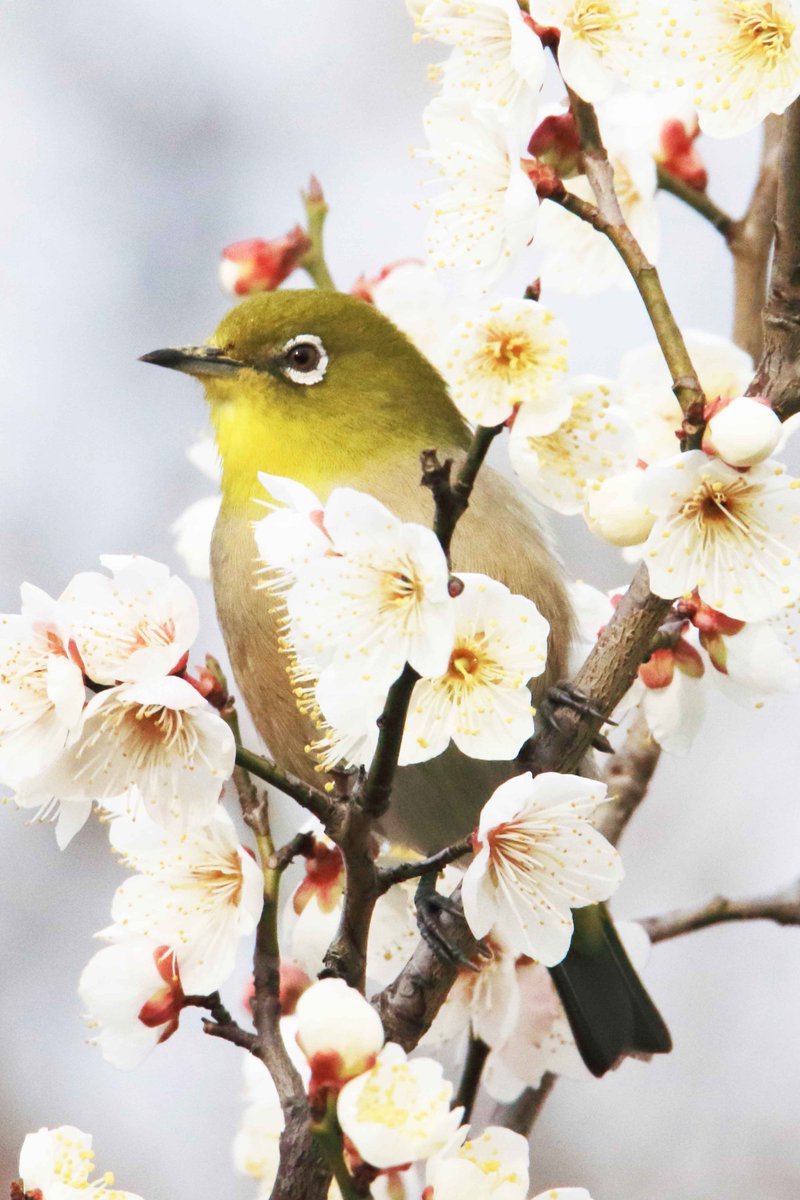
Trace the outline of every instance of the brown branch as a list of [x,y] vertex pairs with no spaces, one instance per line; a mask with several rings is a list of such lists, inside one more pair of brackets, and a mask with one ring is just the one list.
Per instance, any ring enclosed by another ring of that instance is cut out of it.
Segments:
[[789,886],[771,895],[735,900],[719,896],[700,907],[682,909],[640,921],[654,943],[666,940],[715,925],[724,923],[761,920],[768,920],[783,926],[800,925],[800,880],[796,880]]
[[612,845],[617,845],[629,822],[646,796],[651,780],[660,760],[661,748],[652,736],[641,712],[635,717],[628,732],[625,743],[617,753],[610,757],[603,773],[603,780],[607,786],[610,800],[599,809],[594,824]]
[[238,766],[287,795],[318,818],[327,828],[328,824],[336,819],[335,804],[323,792],[300,783],[290,777],[272,762],[238,744],[236,754],[236,762]]
[[505,428],[504,424],[492,427],[479,427],[475,432],[466,457],[456,477],[455,482],[451,481],[453,459],[448,459],[441,463],[435,449],[424,450],[421,455],[422,477],[421,484],[431,490],[435,506],[434,531],[449,562],[451,541],[457,522],[466,510],[479,471],[484,462],[493,441]]
[[478,1037],[471,1036],[468,1044],[467,1053],[459,1083],[453,1102],[453,1107],[462,1107],[464,1111],[462,1119],[462,1123],[468,1123],[471,1118],[473,1109],[480,1086],[481,1077],[491,1048]]
[[771,276],[769,298],[763,313],[764,349],[749,394],[767,396],[783,420],[800,410],[800,98],[785,113],[779,161],[779,174],[775,234],[775,250]]
[[762,312],[766,298],[770,258],[774,235],[774,225],[778,185],[778,169],[783,118],[771,114],[765,121],[758,179],[745,215],[733,224],[728,238],[734,262],[735,287],[734,292],[735,304],[733,337],[736,344],[758,359],[763,347]]
[[512,1103],[495,1106],[489,1123],[493,1125],[501,1125],[524,1136],[528,1135],[557,1082],[557,1075],[547,1072],[543,1076],[537,1088],[526,1088]]
[[255,1041],[255,1034],[242,1028],[234,1019],[223,1004],[218,991],[208,995],[184,995],[183,1007],[194,1007],[206,1009],[210,1012],[210,1018],[203,1018],[203,1031],[212,1036],[227,1040],[251,1052]]
[[658,185],[660,189],[671,194],[703,217],[728,241],[736,225],[732,217],[719,207],[706,192],[690,185],[663,166],[658,164],[657,169]]
[[434,872],[438,872],[472,851],[471,834],[431,856],[419,860],[400,863],[396,865],[379,867],[378,874],[381,890],[385,891],[392,886]]

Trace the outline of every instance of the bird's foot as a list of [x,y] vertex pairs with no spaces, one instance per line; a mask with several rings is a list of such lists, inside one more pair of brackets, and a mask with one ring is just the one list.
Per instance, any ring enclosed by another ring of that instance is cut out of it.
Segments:
[[466,923],[460,902],[437,892],[436,887],[437,872],[431,872],[421,877],[415,893],[415,902],[417,925],[421,936],[440,962],[477,972],[480,968],[473,960],[475,956],[492,957],[483,943],[473,938],[474,949],[472,958],[459,946],[442,926],[442,918],[445,914],[466,928]]
[[[568,707],[583,718],[598,719],[611,726],[616,726],[617,722],[607,717],[595,706],[590,698],[574,686],[571,681],[561,681],[554,686],[548,689],[541,707],[542,717],[550,727],[560,732],[561,727],[556,710],[560,707]],[[593,748],[603,753],[614,754],[614,749],[606,736],[598,730],[592,741]]]

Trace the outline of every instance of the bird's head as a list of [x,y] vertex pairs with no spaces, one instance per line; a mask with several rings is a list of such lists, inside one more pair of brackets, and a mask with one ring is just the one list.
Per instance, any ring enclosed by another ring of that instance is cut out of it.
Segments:
[[142,360],[196,376],[202,381],[210,406],[223,468],[223,494],[226,505],[247,506],[260,491],[256,478],[259,470],[298,479],[324,498],[337,483],[363,481],[364,487],[385,461],[407,452],[410,460],[427,446],[452,447],[464,444],[464,425],[438,373],[401,332],[373,306],[350,295],[312,290],[286,290],[254,295],[230,311],[206,345],[160,350],[144,355]]

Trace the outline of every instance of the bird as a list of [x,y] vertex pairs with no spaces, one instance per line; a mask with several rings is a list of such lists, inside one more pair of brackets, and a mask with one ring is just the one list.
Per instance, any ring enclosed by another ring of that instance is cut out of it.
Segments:
[[[325,502],[332,490],[343,485],[371,494],[400,519],[430,526],[434,515],[430,491],[420,486],[420,452],[434,447],[442,457],[462,457],[472,436],[437,369],[385,315],[360,297],[319,289],[285,289],[251,295],[225,316],[206,344],[150,351],[141,360],[196,377],[204,386],[222,468],[221,504],[212,539],[211,572],[218,617],[236,683],[257,730],[278,766],[306,783],[319,784],[317,765],[307,749],[319,734],[298,703],[280,646],[278,616],[255,582],[256,556],[252,523],[265,513],[259,471],[300,481]],[[540,704],[565,673],[575,626],[562,567],[538,514],[506,477],[484,465],[451,543],[452,571],[484,573],[532,600],[551,626],[546,670],[532,685],[533,703]],[[599,1077],[629,1055],[645,1057],[671,1049],[669,1030],[631,964],[604,905],[574,910],[575,930],[569,955],[551,973],[585,1063]],[[435,761],[399,769],[381,829],[390,839],[429,854],[474,830],[482,806],[498,784],[515,773],[514,764],[467,759],[453,745]]]

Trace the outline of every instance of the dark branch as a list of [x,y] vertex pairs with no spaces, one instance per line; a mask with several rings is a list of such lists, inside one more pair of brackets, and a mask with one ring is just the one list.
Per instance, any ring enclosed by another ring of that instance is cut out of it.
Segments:
[[452,863],[470,853],[472,849],[471,838],[468,836],[437,853],[424,859],[406,862],[391,866],[383,866],[378,868],[379,883],[382,891],[386,891],[393,885],[417,878],[432,872],[439,872]]
[[490,1048],[487,1044],[477,1037],[471,1037],[468,1045],[467,1054],[457,1091],[453,1100],[453,1107],[464,1107],[463,1122],[468,1123],[471,1118],[472,1112],[479,1089],[483,1070],[489,1054]]
[[421,455],[422,477],[421,484],[431,490],[435,506],[434,530],[445,554],[449,559],[451,542],[456,525],[468,506],[470,497],[480,469],[484,462],[493,441],[506,427],[502,424],[494,427],[480,427],[475,431],[466,457],[456,477],[455,482],[451,482],[453,461],[448,459],[441,463],[435,449],[424,450]]
[[763,314],[764,350],[749,394],[767,396],[783,420],[800,410],[800,98],[786,112],[780,153],[774,253],[769,298]]
[[335,805],[323,792],[309,787],[291,778],[270,761],[255,753],[237,744],[236,755],[236,763],[248,772],[284,793],[310,812],[326,825],[333,819],[335,812]]

